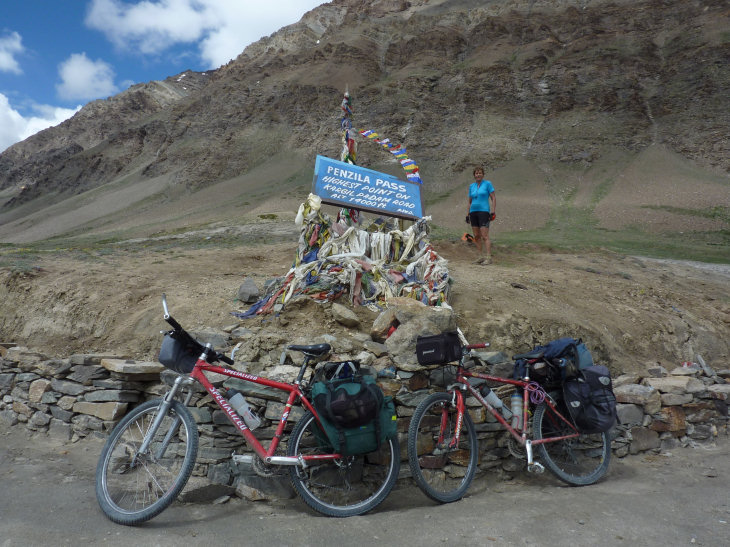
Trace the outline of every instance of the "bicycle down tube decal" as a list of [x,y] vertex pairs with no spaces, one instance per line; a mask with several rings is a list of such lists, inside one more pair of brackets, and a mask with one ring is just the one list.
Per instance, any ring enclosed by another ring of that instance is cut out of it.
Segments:
[[238,428],[242,432],[248,428],[242,418],[235,412],[230,404],[225,397],[222,396],[215,387],[211,387],[210,392],[213,397],[220,406],[226,413]]

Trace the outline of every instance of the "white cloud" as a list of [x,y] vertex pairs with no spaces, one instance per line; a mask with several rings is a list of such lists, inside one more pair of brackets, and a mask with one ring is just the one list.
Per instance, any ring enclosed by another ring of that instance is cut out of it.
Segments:
[[145,54],[158,54],[177,44],[198,44],[201,59],[211,68],[215,68],[238,56],[247,45],[274,32],[280,28],[298,21],[305,12],[323,3],[322,0],[279,0],[274,3],[257,0],[150,0],[129,3],[118,0],[92,0],[86,20],[88,26],[104,33],[109,40],[121,49],[133,49]]
[[59,97],[66,100],[81,100],[94,99],[115,94],[118,90],[114,82],[114,72],[111,66],[102,60],[91,61],[84,53],[70,55],[68,59],[59,65],[59,74],[61,81],[56,87]]
[[21,141],[42,130],[59,124],[69,118],[79,110],[81,106],[71,109],[38,104],[35,108],[36,116],[24,117],[11,106],[6,96],[0,93],[0,152],[15,143]]
[[0,37],[0,72],[10,72],[21,75],[22,71],[15,57],[18,54],[23,53],[24,49],[21,37],[17,32],[12,32],[7,35]]

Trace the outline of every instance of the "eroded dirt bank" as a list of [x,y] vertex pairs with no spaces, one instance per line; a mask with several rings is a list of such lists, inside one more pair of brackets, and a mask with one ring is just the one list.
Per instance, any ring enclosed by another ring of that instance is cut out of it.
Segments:
[[[565,334],[583,338],[595,353],[616,372],[632,371],[657,362],[672,368],[683,361],[695,361],[698,354],[714,369],[730,368],[730,268],[620,256],[612,253],[567,254],[525,249],[517,251],[497,248],[493,266],[474,265],[474,250],[461,242],[436,242],[436,250],[447,259],[453,280],[451,301],[461,327],[470,341],[490,341],[493,349],[511,353]],[[31,269],[0,269],[0,340],[28,346],[54,358],[81,352],[107,352],[134,358],[154,358],[164,325],[159,296],[165,291],[177,317],[190,327],[225,327],[239,322],[229,312],[247,308],[236,300],[237,289],[245,277],[251,277],[261,288],[266,280],[287,273],[294,255],[291,243],[222,249],[115,252],[107,255],[55,256],[37,259]],[[322,306],[285,310],[279,319],[258,316],[248,324],[265,325],[294,338],[311,336],[342,328],[327,320]],[[365,319],[376,315],[363,307],[357,311]]]

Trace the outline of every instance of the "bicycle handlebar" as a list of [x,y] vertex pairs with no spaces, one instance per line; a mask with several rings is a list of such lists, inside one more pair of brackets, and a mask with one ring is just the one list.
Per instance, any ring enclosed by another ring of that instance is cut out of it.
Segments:
[[184,340],[186,343],[199,348],[200,355],[205,352],[207,356],[205,360],[211,363],[221,361],[229,365],[234,365],[233,359],[227,357],[226,355],[211,348],[207,348],[192,336],[170,315],[166,299],[166,295],[163,292],[162,301],[164,312],[164,319],[173,329],[176,335]]
[[476,344],[472,344],[464,346],[469,350],[474,349],[480,349],[484,348],[489,347],[490,343],[480,343]]

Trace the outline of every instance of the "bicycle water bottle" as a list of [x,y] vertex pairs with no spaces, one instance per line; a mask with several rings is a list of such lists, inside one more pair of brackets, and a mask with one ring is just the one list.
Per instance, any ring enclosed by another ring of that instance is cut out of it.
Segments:
[[254,430],[261,424],[261,420],[253,411],[243,395],[238,391],[234,389],[230,389],[227,393],[230,403],[244,420],[247,426],[250,430]]
[[514,429],[520,429],[522,425],[523,397],[517,392],[512,394],[510,399],[512,415],[512,422],[511,424]]
[[484,398],[492,407],[501,412],[506,421],[512,418],[512,413],[510,409],[503,405],[502,401],[487,385],[484,385],[480,388],[480,392]]

